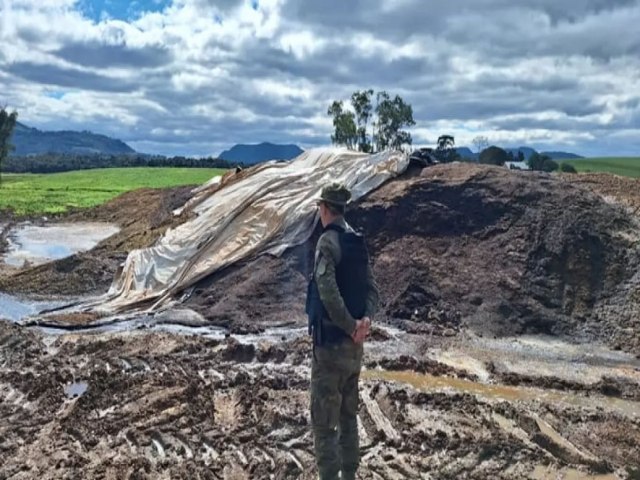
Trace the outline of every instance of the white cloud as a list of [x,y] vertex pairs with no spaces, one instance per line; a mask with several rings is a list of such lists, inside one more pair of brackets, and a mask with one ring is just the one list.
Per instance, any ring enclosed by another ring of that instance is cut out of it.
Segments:
[[260,0],[256,9],[251,0],[176,0],[161,11],[145,12],[128,21],[104,17],[100,22],[84,17],[75,0],[0,0],[0,102],[18,108],[22,122],[45,128],[87,128],[123,138],[137,148],[158,153],[212,154],[236,142],[281,141],[311,146],[328,142],[332,123],[324,114],[332,98],[347,98],[355,89],[372,88],[399,93],[413,105],[417,124],[413,132],[416,144],[431,143],[442,133],[454,134],[458,144],[467,144],[479,133],[508,146],[527,143],[544,148],[572,148],[581,153],[640,154],[640,36],[636,32],[640,19],[639,0],[531,0],[524,6],[508,0],[462,0],[429,8],[419,0]]
[[286,52],[291,52],[295,56],[296,60],[303,60],[304,58],[316,53],[324,47],[325,43],[323,39],[315,37],[310,31],[300,31],[298,32],[285,33],[279,37],[279,45],[282,50]]

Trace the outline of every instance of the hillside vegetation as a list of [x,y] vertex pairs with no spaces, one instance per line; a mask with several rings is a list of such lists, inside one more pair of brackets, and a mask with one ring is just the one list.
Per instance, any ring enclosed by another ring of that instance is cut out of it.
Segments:
[[603,157],[601,158],[594,158],[575,160],[571,160],[563,162],[573,165],[578,172],[604,172],[629,177],[640,178],[640,157]]
[[87,131],[43,131],[18,123],[15,128],[11,142],[15,148],[13,155],[18,156],[51,153],[80,154],[96,153],[111,154],[131,154],[136,152],[132,148],[121,140]]
[[9,210],[18,215],[26,215],[64,212],[71,208],[84,208],[99,205],[125,192],[141,188],[162,188],[186,185],[200,185],[216,175],[221,175],[226,170],[209,168],[113,168],[111,169],[95,169],[52,174],[27,174],[5,175],[0,190],[0,212]]

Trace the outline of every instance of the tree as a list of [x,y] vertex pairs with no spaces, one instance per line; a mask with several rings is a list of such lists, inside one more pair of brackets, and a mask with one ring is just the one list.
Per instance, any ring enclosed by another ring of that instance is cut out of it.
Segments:
[[502,166],[509,160],[509,156],[507,152],[503,149],[496,146],[490,146],[481,152],[479,158],[480,163],[485,164]]
[[[328,109],[327,114],[333,117],[334,132],[331,137],[333,143],[357,149],[364,152],[382,151],[388,148],[401,149],[406,145],[412,145],[412,135],[404,129],[415,124],[412,107],[397,95],[392,99],[388,93],[384,91],[376,93],[377,104],[374,110],[371,101],[374,91],[370,90],[355,91],[351,97],[351,105],[354,112],[346,110],[342,101],[334,101]],[[371,139],[367,134],[367,126],[372,119],[373,129]]]
[[358,146],[358,151],[370,153],[373,148],[371,143],[367,134],[367,127],[372,114],[373,109],[371,101],[371,98],[374,92],[370,88],[370,90],[357,91],[352,94],[351,103],[355,112],[357,128]]
[[559,164],[550,158],[551,157],[544,156],[545,158],[543,165],[543,171],[548,172],[558,171],[559,169]]
[[528,165],[531,170],[538,171],[542,171],[542,167],[544,160],[542,156],[536,152],[534,152],[529,158],[527,162]]
[[549,172],[556,171],[559,169],[559,165],[548,156],[546,155],[542,155],[536,152],[534,152],[530,157],[528,161],[528,165],[531,170]]
[[472,141],[472,142],[476,148],[476,151],[479,153],[488,148],[489,144],[488,138],[485,136],[476,136]]
[[517,158],[519,162],[525,162],[525,158],[524,154],[520,149],[517,154]]
[[343,101],[334,101],[327,111],[327,114],[333,117],[334,134],[331,137],[332,143],[338,145],[343,145],[352,150],[356,144],[358,139],[354,113],[349,111],[345,111],[343,105]]
[[453,136],[447,135],[442,135],[438,138],[437,143],[437,149],[440,150],[445,150],[453,148],[455,144],[455,139]]
[[459,160],[460,156],[458,154],[455,149],[455,138],[450,135],[441,135],[437,141],[437,146],[435,154],[438,159],[439,160],[444,163],[447,163]]
[[572,164],[564,162],[560,164],[560,169],[562,172],[569,173],[577,173],[577,171],[575,167]]
[[3,164],[13,147],[10,142],[11,137],[17,121],[17,112],[8,112],[4,106],[0,110],[0,184],[1,182],[1,173]]
[[398,149],[402,149],[403,145],[412,145],[412,138],[409,132],[401,130],[415,124],[412,107],[403,100],[400,96],[396,95],[392,100],[386,91],[382,91],[377,93],[377,103],[375,111],[377,116],[375,142],[378,152],[389,148]]

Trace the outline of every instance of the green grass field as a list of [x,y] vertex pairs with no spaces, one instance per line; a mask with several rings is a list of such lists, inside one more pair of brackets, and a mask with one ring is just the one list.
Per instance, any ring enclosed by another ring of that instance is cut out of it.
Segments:
[[75,207],[92,207],[103,203],[127,191],[142,188],[163,188],[176,186],[202,184],[214,176],[222,174],[226,170],[206,168],[119,168],[83,170],[51,174],[3,174],[0,189],[0,211],[9,209],[18,215],[25,215],[47,213],[60,213]]
[[578,172],[605,172],[630,177],[640,178],[640,157],[623,157],[619,158],[613,157],[608,158],[593,158],[561,161],[564,163],[568,163],[574,166]]

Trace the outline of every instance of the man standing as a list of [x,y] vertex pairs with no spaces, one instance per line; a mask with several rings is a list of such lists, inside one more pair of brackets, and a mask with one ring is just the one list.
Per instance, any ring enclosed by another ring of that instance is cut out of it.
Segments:
[[318,203],[321,222],[324,229],[316,248],[314,273],[309,286],[307,301],[307,311],[314,342],[311,379],[311,413],[316,460],[321,480],[355,479],[359,461],[359,446],[357,416],[358,402],[358,384],[363,354],[363,342],[369,330],[371,317],[376,313],[379,295],[373,276],[365,243],[363,237],[355,233],[344,219],[345,208],[351,197],[350,191],[340,184],[331,184],[323,189]]

